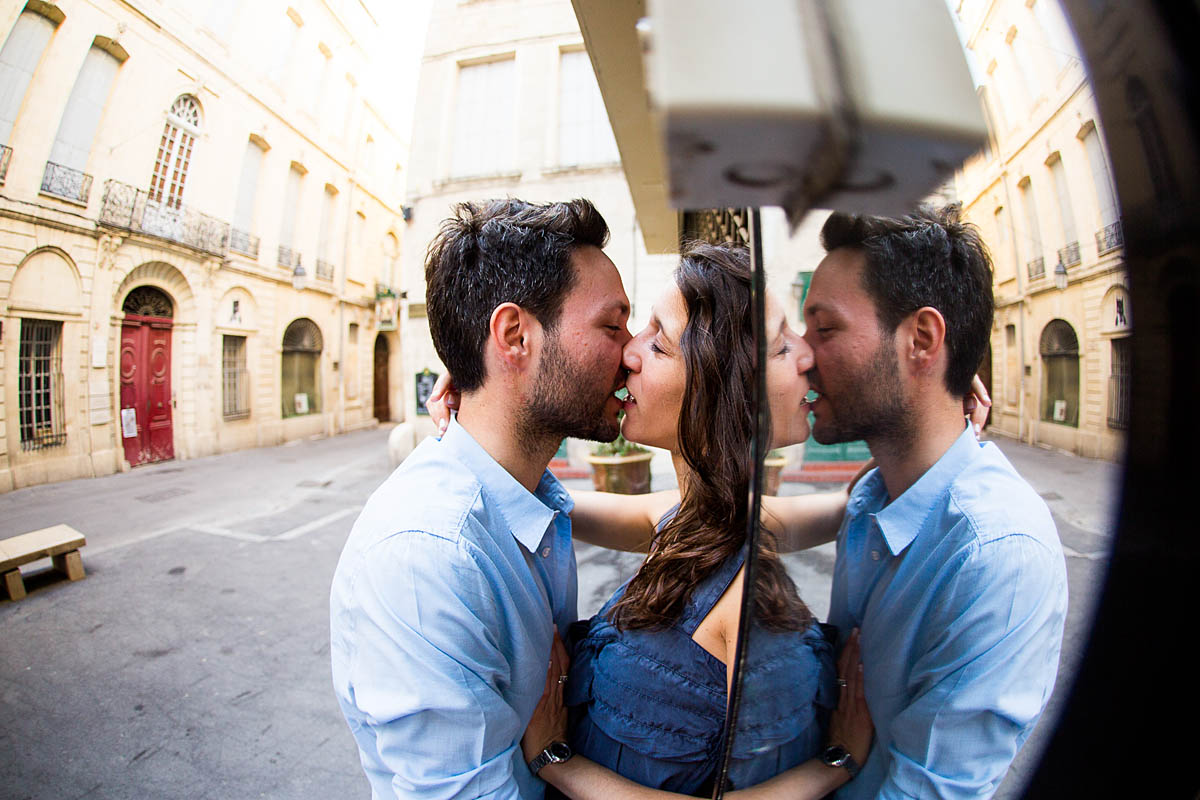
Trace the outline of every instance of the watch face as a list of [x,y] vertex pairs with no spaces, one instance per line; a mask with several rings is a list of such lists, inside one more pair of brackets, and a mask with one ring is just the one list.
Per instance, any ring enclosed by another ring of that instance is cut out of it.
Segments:
[[830,766],[839,767],[844,765],[849,755],[848,751],[843,747],[834,745],[826,749],[822,756],[822,760],[825,764]]
[[564,742],[555,742],[550,745],[548,749],[552,757],[556,761],[562,761],[571,757],[573,753],[569,745]]

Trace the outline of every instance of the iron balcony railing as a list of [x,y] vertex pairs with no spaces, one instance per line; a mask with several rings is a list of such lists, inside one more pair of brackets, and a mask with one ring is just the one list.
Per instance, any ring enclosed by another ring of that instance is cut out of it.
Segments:
[[1033,280],[1044,277],[1045,271],[1044,257],[1038,257],[1027,262],[1027,268],[1029,279]]
[[315,264],[315,275],[317,279],[329,282],[332,282],[334,275],[334,265],[327,260],[318,258]]
[[1097,245],[1098,254],[1102,255],[1124,246],[1122,223],[1119,219],[1096,232],[1095,236]]
[[81,171],[51,162],[47,162],[44,172],[40,192],[82,204],[87,204],[93,180],[92,176]]
[[12,148],[6,145],[0,145],[0,186],[4,183],[11,158],[12,152]]
[[1058,257],[1065,267],[1070,267],[1075,266],[1081,263],[1081,255],[1079,241],[1072,241],[1057,251]]
[[257,261],[259,251],[260,238],[248,232],[235,228],[231,228],[230,233],[229,249],[243,254]]
[[281,267],[292,269],[301,266],[301,253],[285,245],[278,245],[277,263]]
[[1131,378],[1130,374],[1114,374],[1109,377],[1108,416],[1107,422],[1109,427],[1121,429],[1128,429],[1130,420],[1130,400]]
[[147,192],[130,185],[111,179],[106,181],[99,220],[101,224],[163,239],[222,258],[227,254],[230,236],[230,224],[211,216],[196,211],[185,205],[168,203],[152,199]]

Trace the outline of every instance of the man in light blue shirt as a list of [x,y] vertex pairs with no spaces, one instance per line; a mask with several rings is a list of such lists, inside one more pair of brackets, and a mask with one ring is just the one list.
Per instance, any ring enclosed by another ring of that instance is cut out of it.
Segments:
[[541,798],[545,787],[525,765],[519,742],[544,688],[555,627],[561,634],[576,617],[576,566],[571,542],[570,497],[545,466],[565,436],[609,440],[617,436],[619,402],[613,394],[625,384],[620,352],[627,341],[629,305],[615,266],[601,251],[609,233],[602,217],[588,201],[537,205],[511,200],[459,205],[431,246],[426,265],[428,317],[435,347],[461,394],[458,413],[441,440],[426,439],[371,497],[352,530],[335,573],[331,594],[331,652],[335,694],[358,745],[373,797],[461,798]]
[[978,233],[949,210],[896,220],[834,213],[825,224],[821,237],[828,254],[815,271],[805,303],[806,337],[815,353],[809,382],[821,395],[813,405],[813,437],[822,444],[865,439],[878,466],[853,489],[838,538],[829,620],[845,635],[860,627],[866,695],[877,737],[865,765],[847,765],[854,777],[838,791],[838,798],[933,798],[988,797],[994,792],[1047,704],[1056,677],[1066,605],[1066,571],[1061,547],[1048,508],[992,443],[980,445],[971,424],[964,422],[962,401],[988,345],[993,315],[991,267]]

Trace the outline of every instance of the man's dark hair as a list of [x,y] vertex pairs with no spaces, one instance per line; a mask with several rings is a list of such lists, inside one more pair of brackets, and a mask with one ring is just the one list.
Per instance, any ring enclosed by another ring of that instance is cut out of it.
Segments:
[[958,204],[939,209],[922,208],[909,217],[891,218],[835,212],[826,221],[821,232],[821,242],[827,252],[846,247],[864,253],[863,284],[875,305],[882,332],[892,334],[905,317],[925,305],[937,309],[945,319],[948,363],[944,384],[953,395],[966,395],[988,347],[994,312],[991,259],[975,225],[960,220]]
[[531,313],[549,333],[555,330],[565,298],[575,281],[575,272],[570,263],[572,250],[587,245],[604,248],[609,232],[606,222],[590,201],[583,199],[539,205],[511,199],[458,203],[453,216],[443,222],[428,251],[425,265],[427,315],[435,348],[460,391],[469,392],[481,387],[486,375],[484,352],[492,311],[502,303],[513,302]]

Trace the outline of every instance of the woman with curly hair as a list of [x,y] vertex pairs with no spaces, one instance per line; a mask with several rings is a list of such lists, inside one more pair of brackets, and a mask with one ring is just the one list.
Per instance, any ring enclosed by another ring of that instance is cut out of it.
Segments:
[[[749,401],[756,366],[749,259],[745,248],[696,242],[685,247],[672,284],[655,305],[651,321],[624,349],[628,388],[622,432],[630,440],[670,451],[680,487],[677,504],[670,492],[633,497],[578,492],[572,518],[576,538],[611,548],[648,552],[643,565],[591,620],[575,623],[570,638],[569,672],[564,648],[556,646],[543,700],[523,741],[526,756],[542,778],[572,798],[640,796],[646,787],[691,795],[711,795],[723,755],[723,731],[737,640],[745,570],[754,419]],[[833,647],[799,596],[778,557],[774,533],[803,528],[807,545],[833,539],[844,508],[845,492],[785,505],[786,525],[777,518],[760,531],[749,654],[743,672],[743,693],[726,788],[746,788],[776,778],[760,788],[771,796],[822,797],[850,778],[852,771],[816,758],[830,744],[844,747],[852,764],[865,762],[872,731],[861,689],[855,639],[842,655],[841,706]],[[781,304],[767,296],[767,377],[773,448],[790,445],[808,438],[806,371],[812,367],[812,350],[789,326]]]

